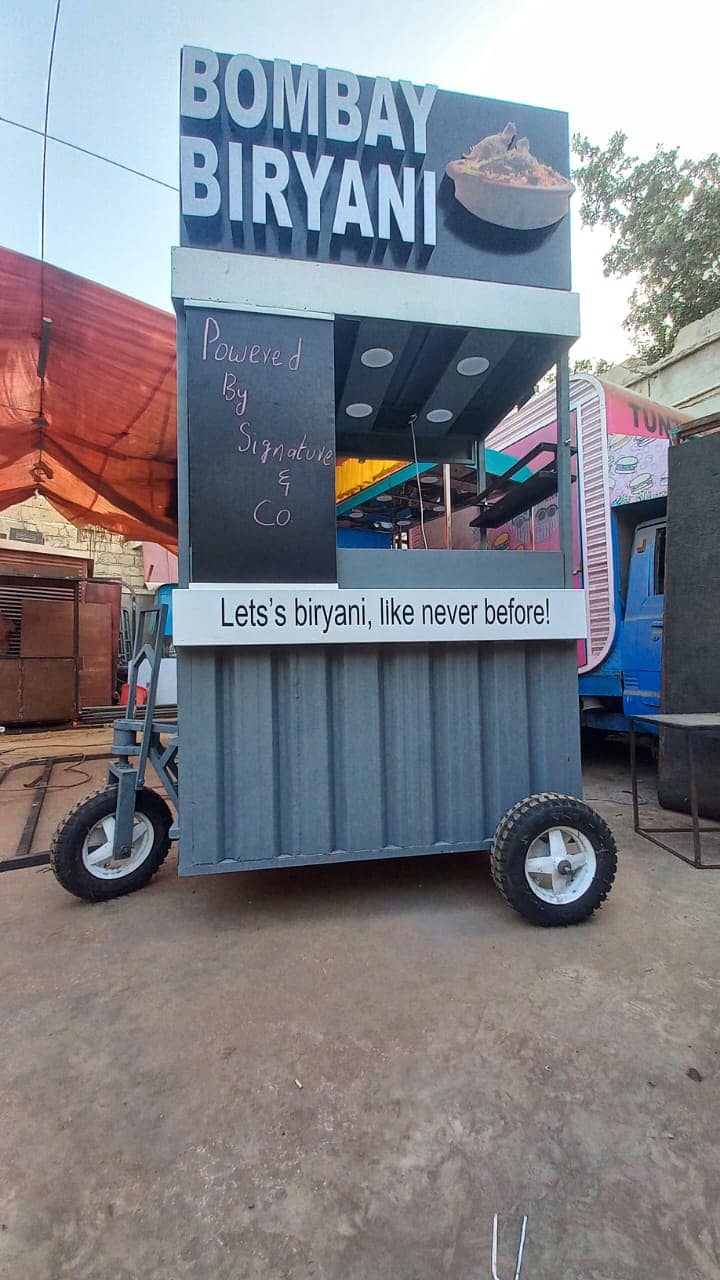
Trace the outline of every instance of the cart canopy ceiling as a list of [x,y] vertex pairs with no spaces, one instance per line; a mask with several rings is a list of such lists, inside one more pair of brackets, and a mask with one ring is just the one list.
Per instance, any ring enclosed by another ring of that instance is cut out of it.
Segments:
[[[0,248],[0,509],[10,506],[40,491],[61,514],[76,525],[98,525],[133,539],[154,541],[174,550],[177,540],[176,497],[176,389],[174,316],[37,260]],[[37,376],[42,316],[52,320],[44,382]]]

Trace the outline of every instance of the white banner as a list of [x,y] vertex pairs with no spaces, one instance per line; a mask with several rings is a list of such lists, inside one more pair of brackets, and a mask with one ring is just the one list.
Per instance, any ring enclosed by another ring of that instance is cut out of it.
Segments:
[[222,588],[194,588],[173,591],[173,638],[175,646],[340,644],[443,641],[496,641],[578,639],[586,636],[585,593],[577,590],[440,590],[376,589],[362,590],[265,588],[261,590],[229,586]]

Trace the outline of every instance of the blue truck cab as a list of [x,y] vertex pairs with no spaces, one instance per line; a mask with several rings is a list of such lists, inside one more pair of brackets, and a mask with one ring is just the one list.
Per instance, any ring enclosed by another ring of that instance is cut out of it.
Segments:
[[591,672],[580,676],[581,723],[585,728],[627,733],[631,716],[657,711],[660,707],[666,536],[665,499],[612,508],[612,539],[615,594],[615,631],[611,648],[602,663]]

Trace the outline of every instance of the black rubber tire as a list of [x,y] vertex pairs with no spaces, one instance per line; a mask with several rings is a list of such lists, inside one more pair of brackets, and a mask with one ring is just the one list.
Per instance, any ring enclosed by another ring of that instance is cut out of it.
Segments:
[[[509,905],[534,924],[546,927],[574,925],[588,919],[609,895],[617,869],[617,850],[612,832],[601,816],[583,802],[571,796],[552,793],[544,793],[527,797],[511,808],[501,820],[495,834],[491,856],[491,871],[496,886]],[[555,825],[579,830],[592,841],[597,863],[595,875],[585,892],[572,903],[556,904],[545,902],[536,896],[528,883],[525,873],[525,858],[531,842]]]
[[83,865],[82,848],[86,835],[99,820],[116,813],[117,787],[109,785],[79,802],[69,813],[54,835],[50,852],[51,866],[60,885],[69,892],[88,902],[97,902],[122,896],[142,888],[158,870],[167,855],[170,843],[169,832],[172,821],[172,813],[162,797],[148,788],[138,790],[135,808],[150,820],[155,832],[151,851],[143,862],[129,875],[107,880],[96,877]]

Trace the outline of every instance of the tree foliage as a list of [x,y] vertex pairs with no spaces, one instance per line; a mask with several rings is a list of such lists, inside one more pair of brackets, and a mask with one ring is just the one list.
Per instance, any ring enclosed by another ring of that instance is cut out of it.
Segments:
[[576,374],[587,373],[601,377],[611,366],[610,362],[602,358],[595,359],[582,357],[575,360],[571,365],[571,373]]
[[716,152],[699,161],[681,160],[678,149],[657,148],[649,160],[642,161],[626,152],[627,135],[616,131],[604,148],[592,144],[585,136],[574,135],[573,148],[581,163],[574,174],[582,193],[581,217],[584,225],[608,227],[614,243],[603,259],[605,275],[636,277],[625,325],[636,342],[638,353],[651,362],[669,352],[681,327],[720,307],[720,156]]
[[[570,362],[570,372],[571,376],[585,373],[600,377],[611,368],[611,362],[603,358],[595,358],[581,357]],[[554,387],[556,378],[555,368],[553,367],[546,373],[534,387],[534,394]]]

